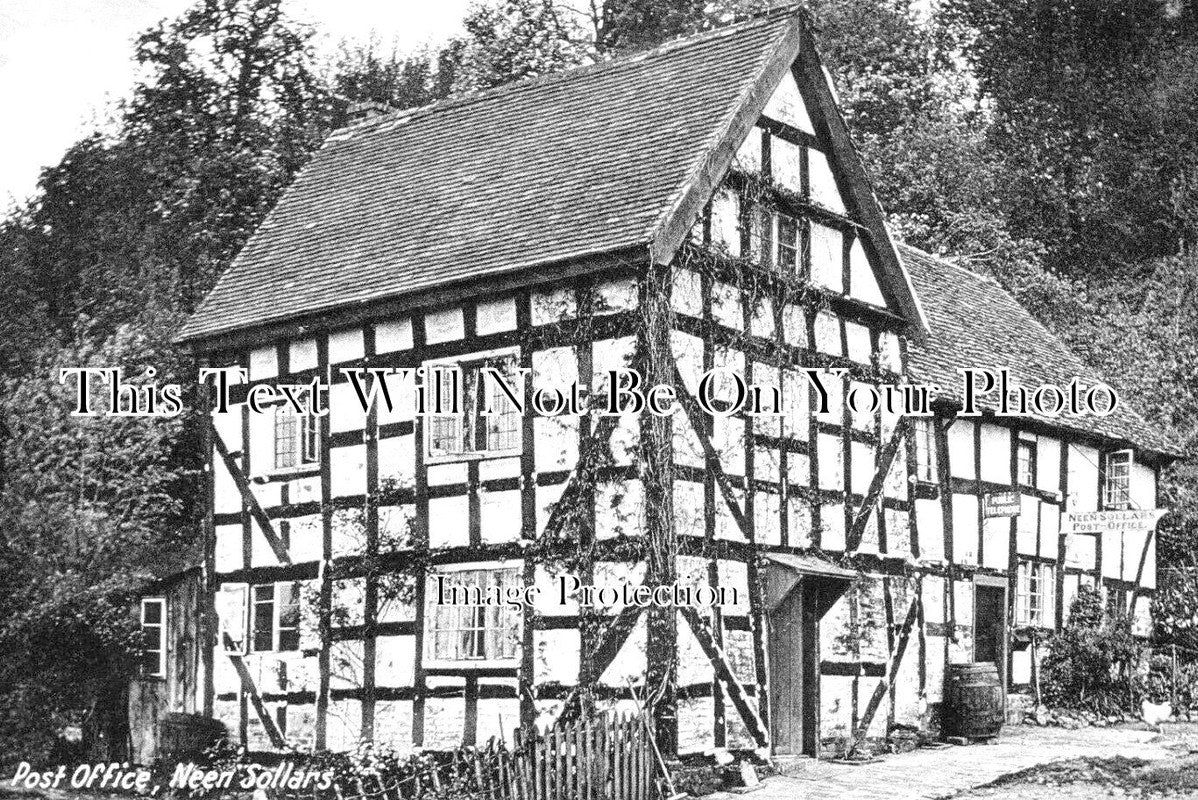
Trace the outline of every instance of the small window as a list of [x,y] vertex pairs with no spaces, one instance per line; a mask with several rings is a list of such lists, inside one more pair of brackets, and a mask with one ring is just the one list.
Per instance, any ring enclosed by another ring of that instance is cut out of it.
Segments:
[[913,421],[912,429],[915,449],[915,479],[922,482],[935,482],[937,478],[937,472],[934,430],[934,420],[925,418],[918,418]]
[[289,404],[275,407],[274,426],[274,464],[276,470],[291,470],[318,463],[319,459],[319,417],[309,414],[297,415]]
[[254,586],[252,592],[251,622],[252,648],[253,652],[294,651],[299,649],[299,585],[292,582]]
[[1130,484],[1132,457],[1132,450],[1122,450],[1106,454],[1103,460],[1103,506],[1105,510],[1124,510],[1130,508]]
[[1030,440],[1020,439],[1017,444],[1017,481],[1020,486],[1032,487],[1036,486],[1036,473],[1037,449],[1036,442]]
[[1055,569],[1051,565],[1022,560],[1017,565],[1016,619],[1018,625],[1044,627],[1051,627],[1054,611]]
[[753,258],[763,266],[773,269],[781,273],[793,275],[802,273],[804,266],[804,225],[798,218],[758,204],[753,209],[751,217],[750,250]]
[[501,597],[506,589],[519,583],[517,569],[467,569],[435,573],[430,579],[429,604],[426,627],[427,658],[439,662],[485,662],[508,661],[516,659],[519,643],[520,609],[504,603],[487,602],[488,598]]
[[801,257],[801,227],[799,222],[796,218],[783,214],[777,214],[778,233],[777,238],[778,244],[777,269],[788,274],[794,274],[799,272],[802,266]]
[[144,598],[141,602],[141,674],[147,677],[165,677],[166,671],[166,601],[162,598]]
[[1117,584],[1107,583],[1106,587],[1106,612],[1108,619],[1115,621],[1123,618],[1128,615],[1128,591]]
[[[522,418],[519,410],[505,391],[502,380],[484,372],[484,368],[497,370],[503,375],[509,388],[518,391],[521,383],[516,379],[516,359],[513,354],[444,366],[439,370],[440,376],[433,378],[440,396],[440,406],[447,413],[430,415],[428,444],[430,457],[511,455],[521,450]],[[451,413],[456,398],[461,398],[456,404],[459,413]],[[428,374],[439,371],[433,366]],[[491,414],[484,413],[489,406]]]

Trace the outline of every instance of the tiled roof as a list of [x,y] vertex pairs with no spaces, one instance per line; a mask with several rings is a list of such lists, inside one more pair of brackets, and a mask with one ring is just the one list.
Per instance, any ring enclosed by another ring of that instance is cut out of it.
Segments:
[[[1066,386],[1075,376],[1088,387],[1104,379],[1036,320],[1015,299],[991,279],[946,262],[914,248],[901,245],[899,249],[927,315],[930,331],[925,342],[912,344],[909,355],[911,381],[936,384],[943,389],[941,397],[959,405],[963,399],[959,368],[1009,369],[1013,381],[1032,390],[1044,382]],[[1170,456],[1183,455],[1180,444],[1158,427],[1147,422],[1120,395],[1121,407],[1108,417],[1082,416],[1039,417],[1042,422],[1102,437]],[[987,395],[980,404],[983,410],[994,411],[998,402]]]
[[367,121],[333,134],[300,174],[179,334],[179,341],[195,340],[338,308],[345,308],[472,278],[557,263],[648,244],[661,221],[671,212],[784,42],[794,37],[795,13],[770,15],[662,46],[643,53]]

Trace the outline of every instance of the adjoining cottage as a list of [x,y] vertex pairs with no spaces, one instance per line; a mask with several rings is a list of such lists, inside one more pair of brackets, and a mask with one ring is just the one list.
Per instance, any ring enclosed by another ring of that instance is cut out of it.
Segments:
[[[1058,628],[1079,584],[1097,585],[1146,632],[1155,571],[1152,525],[1100,535],[1061,532],[1065,512],[1156,508],[1158,468],[1177,454],[1174,445],[1125,407],[1106,418],[957,417],[957,367],[1009,368],[1021,383],[1098,379],[993,282],[893,242],[819,61],[807,16],[775,13],[613,61],[358,123],[329,137],[179,335],[213,367],[244,367],[229,413],[212,415],[205,554],[194,603],[178,595],[143,600],[148,682],[186,680],[187,691],[137,692],[162,708],[214,716],[251,749],[346,748],[365,738],[411,747],[447,748],[609,707],[631,708],[631,690],[652,689],[657,738],[669,755],[728,748],[818,754],[823,740],[885,734],[896,724],[935,728],[948,662],[995,661],[1009,690],[1029,683],[1032,665],[1023,630]],[[519,414],[509,397],[481,393],[483,371],[529,369],[536,380],[585,382],[624,366],[676,389],[683,410],[671,417]],[[547,590],[533,604],[454,606],[432,603],[431,586],[548,587],[563,573],[587,583],[732,588],[739,602],[698,609],[561,606]],[[362,407],[344,370],[443,366],[462,370],[464,415],[436,417]],[[705,415],[694,404],[698,376],[717,366],[782,395],[783,416]],[[856,388],[937,382],[931,418],[853,410],[845,400]],[[319,377],[328,416],[250,413],[246,400],[258,385],[307,384]],[[199,658],[174,669],[168,619],[194,619]],[[827,411],[801,368],[838,369]]]

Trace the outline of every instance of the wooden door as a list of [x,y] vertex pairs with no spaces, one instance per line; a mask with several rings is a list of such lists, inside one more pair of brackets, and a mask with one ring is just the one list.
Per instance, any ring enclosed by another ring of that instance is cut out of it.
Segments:
[[805,648],[810,647],[809,636],[805,635],[803,592],[796,588],[769,614],[769,703],[771,735],[774,753],[783,754],[799,754],[806,751],[805,743],[811,738],[804,736],[804,696]]

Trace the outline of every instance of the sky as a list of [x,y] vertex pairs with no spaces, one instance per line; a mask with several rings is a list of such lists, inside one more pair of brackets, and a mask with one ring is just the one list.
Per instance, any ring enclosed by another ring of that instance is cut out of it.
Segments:
[[[161,20],[179,15],[193,0],[0,0],[0,139],[0,211],[33,195],[40,168],[55,163],[72,143],[102,122],[111,101],[127,96],[135,77],[132,42],[139,32]],[[341,39],[366,40],[373,34],[382,42],[407,52],[426,44],[440,44],[460,29],[460,21],[472,0],[284,0],[291,16],[315,24],[318,50],[331,53]]]

